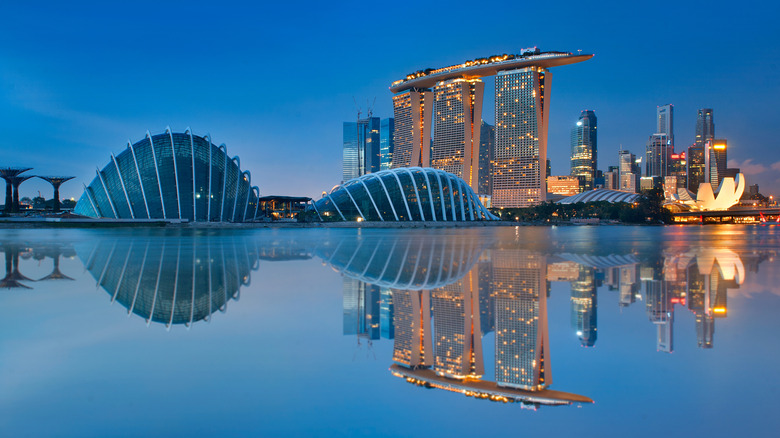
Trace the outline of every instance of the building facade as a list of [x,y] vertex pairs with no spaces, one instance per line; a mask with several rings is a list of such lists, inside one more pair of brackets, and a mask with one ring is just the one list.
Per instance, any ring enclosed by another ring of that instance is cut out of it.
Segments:
[[620,150],[619,153],[618,175],[619,181],[619,187],[617,190],[629,192],[633,193],[637,193],[639,185],[640,171],[639,167],[636,162],[636,156],[627,150]]
[[395,129],[394,118],[381,119],[380,126],[380,170],[386,170],[392,168],[394,148],[395,142],[394,144]]
[[694,145],[702,149],[706,143],[714,141],[714,125],[713,110],[709,107],[704,109],[699,109],[697,115],[696,130],[695,141]]
[[433,107],[433,92],[428,89],[411,89],[393,96],[394,116],[395,128],[393,162],[390,168],[411,167],[430,167],[430,150]]
[[359,119],[355,122],[343,122],[343,169],[342,180],[346,181],[369,173],[379,171],[380,165],[380,119],[376,117],[370,117],[363,119]]
[[433,142],[430,166],[453,174],[464,180],[475,191],[479,191],[479,156],[482,104],[484,92],[484,83],[478,79],[469,80],[461,79],[453,79],[440,82],[434,87],[434,112],[435,116]]
[[586,110],[581,112],[578,120],[571,131],[571,175],[583,177],[584,185],[583,190],[588,190],[594,188],[594,181],[598,167],[597,154],[597,119],[594,111]]
[[209,138],[194,135],[188,130],[183,133],[174,133],[168,128],[165,133],[152,136],[148,131],[146,138],[133,144],[128,144],[126,149],[117,156],[111,155],[111,161],[101,170],[97,170],[95,179],[86,187],[74,210],[76,214],[92,217],[120,219],[174,219],[203,222],[241,222],[255,220],[258,216],[258,206],[259,188],[251,186],[251,173],[240,169],[239,157],[230,158],[227,154],[227,146],[215,146]]
[[671,158],[673,151],[673,146],[669,137],[664,133],[658,133],[650,136],[646,148],[646,169],[645,176],[652,177],[664,177],[671,174]]
[[674,148],[674,135],[673,128],[674,124],[673,120],[674,118],[673,105],[669,104],[657,107],[657,127],[656,134],[665,134],[668,142],[672,147],[672,151]]
[[495,146],[494,155],[492,207],[527,207],[544,202],[546,198],[547,131],[549,107],[549,95],[551,75],[546,69],[535,67],[499,72],[495,80]]
[[480,140],[479,175],[479,184],[477,192],[479,195],[492,197],[492,173],[494,157],[495,139],[495,131],[494,126],[482,121],[481,127]]

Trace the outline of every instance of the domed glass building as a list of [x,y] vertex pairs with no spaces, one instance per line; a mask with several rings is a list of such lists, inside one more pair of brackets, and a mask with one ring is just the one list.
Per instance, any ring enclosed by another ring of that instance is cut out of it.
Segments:
[[146,138],[132,145],[128,142],[127,148],[117,156],[112,155],[109,163],[102,169],[85,189],[74,210],[76,214],[90,217],[124,219],[178,219],[202,222],[241,222],[254,220],[257,216],[259,189],[251,186],[250,172],[240,170],[240,162],[238,157],[229,158],[225,144],[216,147],[208,137],[193,135],[189,129],[182,133],[174,133],[168,128],[164,133],[153,136],[147,132]]
[[393,169],[367,174],[349,181],[332,189],[330,193],[313,204],[311,208],[324,220],[332,219],[344,221],[468,221],[499,220],[487,211],[471,188],[463,180],[452,174],[438,169],[412,167]]

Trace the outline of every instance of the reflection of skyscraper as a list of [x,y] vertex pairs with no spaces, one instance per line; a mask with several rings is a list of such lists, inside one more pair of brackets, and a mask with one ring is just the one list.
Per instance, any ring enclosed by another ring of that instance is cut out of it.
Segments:
[[379,287],[354,279],[348,277],[344,277],[343,282],[343,335],[353,335],[364,336],[370,339],[375,340],[380,338],[380,302]]
[[430,294],[426,291],[393,290],[393,294],[395,334],[393,356],[393,361],[410,368],[426,368],[433,365],[433,352],[430,322]]
[[394,316],[393,293],[392,289],[382,288],[380,290],[381,299],[380,306],[380,323],[381,337],[387,339],[394,339]]
[[649,318],[657,326],[657,350],[670,353],[673,351],[673,310],[672,305],[669,299],[665,282],[662,280],[663,276],[653,271],[652,279],[644,280],[647,311]]
[[546,271],[546,258],[541,255],[518,250],[495,250],[493,254],[493,281],[495,296],[495,346],[496,363],[495,376],[497,385],[532,390],[541,390],[552,383],[549,361],[549,335],[547,322]]
[[546,197],[547,128],[549,116],[549,96],[551,73],[544,68],[531,67],[515,70],[498,72],[495,79],[495,138],[492,207],[526,207],[544,202]]
[[578,280],[571,282],[571,298],[572,326],[581,342],[583,346],[590,347],[595,344],[597,337],[597,290],[594,277],[594,269],[583,266],[580,266]]
[[472,270],[463,278],[448,286],[432,291],[432,299],[435,341],[435,348],[434,369],[437,374],[453,378],[480,378],[484,373],[484,369],[481,342],[478,277],[476,270]]

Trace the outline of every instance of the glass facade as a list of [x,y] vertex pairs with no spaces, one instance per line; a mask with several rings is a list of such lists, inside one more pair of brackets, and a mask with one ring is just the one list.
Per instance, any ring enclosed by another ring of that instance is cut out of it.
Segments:
[[571,131],[571,175],[584,178],[585,184],[584,189],[587,190],[594,188],[594,181],[598,167],[597,150],[597,120],[594,111],[586,110],[581,112],[581,114],[575,126]]
[[156,135],[147,134],[146,138],[134,144],[128,144],[127,149],[115,157],[103,169],[98,171],[95,178],[85,190],[74,210],[76,214],[92,217],[120,219],[178,219],[190,221],[241,222],[254,220],[257,216],[259,190],[251,185],[250,172],[242,172],[238,157],[229,158],[224,145],[218,147],[207,137],[196,136],[187,131],[183,133],[175,133],[168,129],[165,133]]
[[394,118],[381,119],[380,126],[380,170],[386,170],[392,168],[394,147],[394,141],[395,129]]
[[315,203],[312,207],[322,219],[348,221],[362,220],[369,221],[465,221],[498,220],[488,212],[468,185],[461,179],[452,174],[437,169],[412,167],[387,170],[365,175],[351,180],[335,188],[327,195]]

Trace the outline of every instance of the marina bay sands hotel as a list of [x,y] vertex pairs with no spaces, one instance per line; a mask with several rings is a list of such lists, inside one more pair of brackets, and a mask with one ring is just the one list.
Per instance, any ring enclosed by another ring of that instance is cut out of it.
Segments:
[[[520,55],[503,55],[479,59],[452,66],[415,72],[391,84],[395,119],[392,167],[432,167],[450,172],[465,180],[477,194],[492,196],[491,207],[525,207],[546,201],[546,181],[547,137],[551,75],[548,68],[581,62],[590,59],[593,55],[562,52],[542,52],[536,48],[523,50]],[[492,193],[478,193],[479,173],[488,169],[480,169],[480,135],[484,89],[484,84],[480,78],[495,75],[495,139],[492,157]]]

